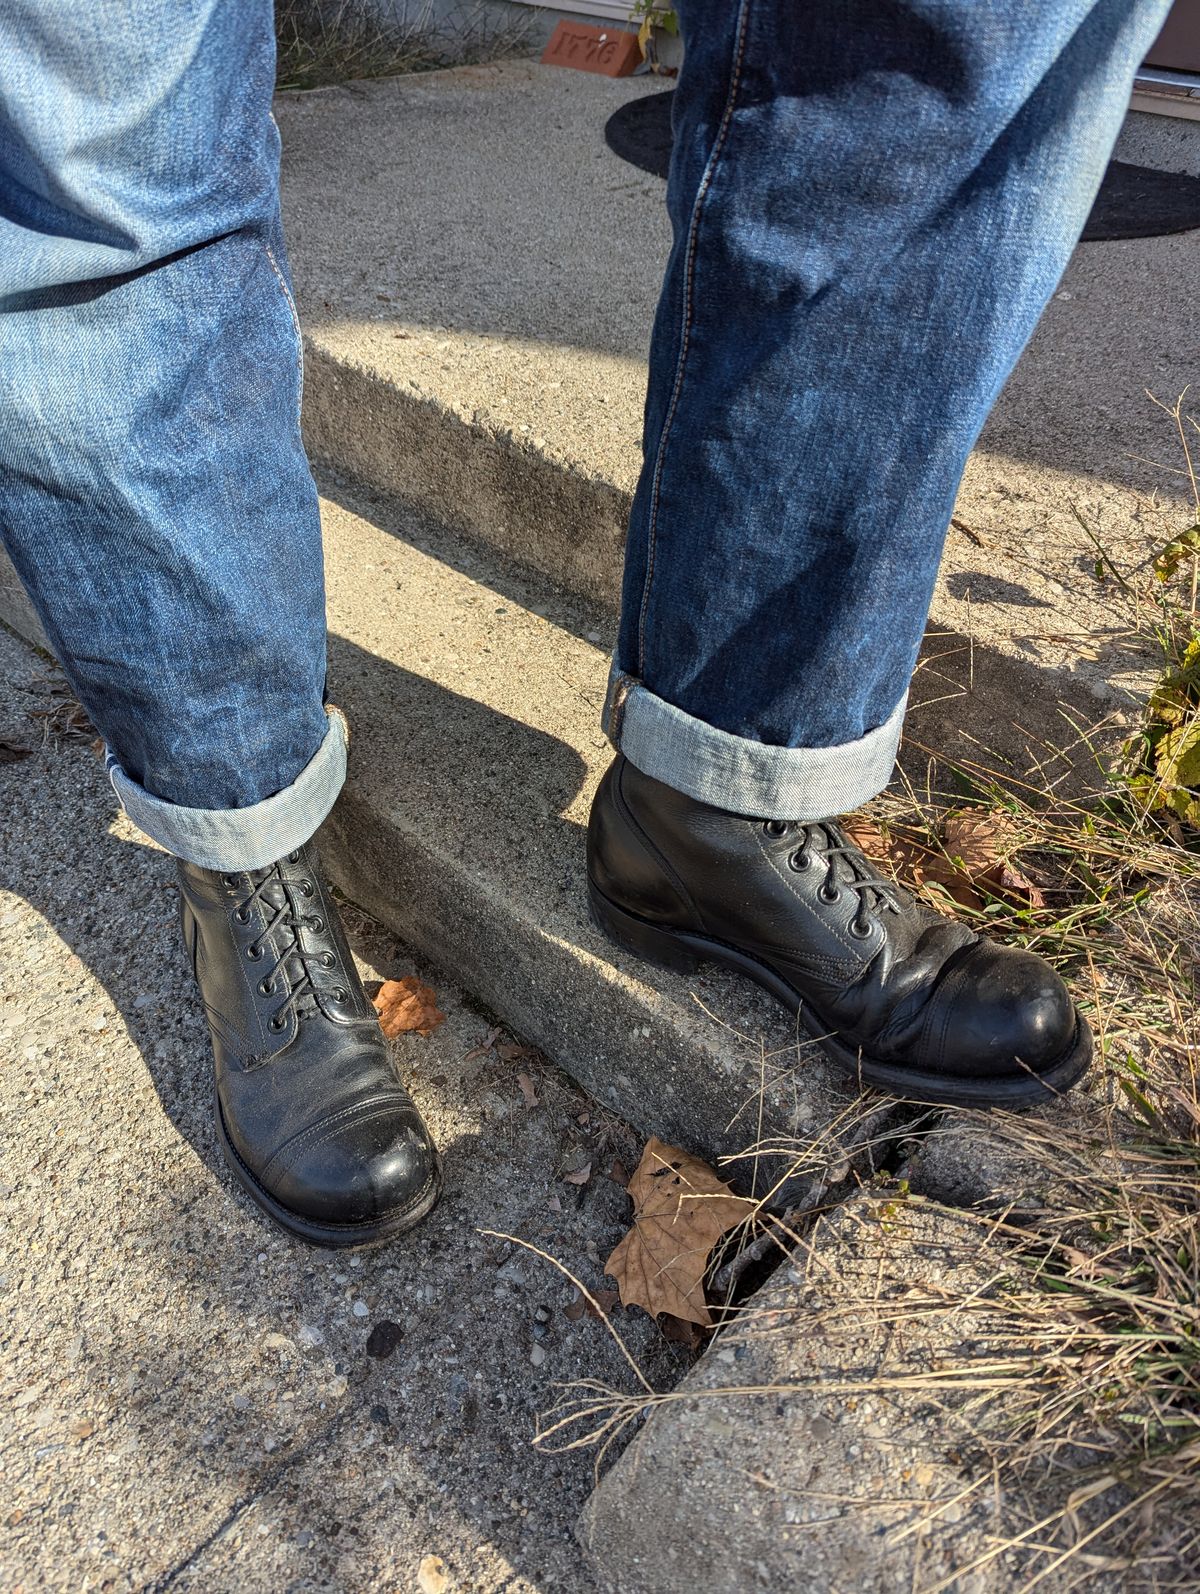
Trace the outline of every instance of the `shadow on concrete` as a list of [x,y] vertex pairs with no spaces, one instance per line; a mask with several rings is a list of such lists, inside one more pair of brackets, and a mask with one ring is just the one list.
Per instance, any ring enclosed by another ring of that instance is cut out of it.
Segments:
[[[1037,769],[1047,778],[1062,776],[1080,762],[1079,782],[1094,780],[1094,759],[1078,739],[1081,729],[1101,748],[1115,739],[1113,698],[1099,699],[1089,683],[1056,666],[1039,663],[1035,641],[1025,644],[1026,658],[1017,658],[964,633],[931,623],[926,633],[913,681],[902,756],[926,766],[931,753],[939,763],[979,762],[1022,779]],[[494,553],[457,529],[432,520],[423,505],[410,506],[345,473],[317,469],[320,492],[341,507],[488,587],[497,597],[546,615],[556,626],[610,650],[615,643],[616,619],[603,605],[586,603],[575,593],[549,587],[544,575]],[[1089,637],[1093,655],[1117,671],[1136,671],[1144,662],[1144,641],[1116,628]],[[991,578],[961,575],[949,579],[953,591],[980,585],[999,602],[1039,608],[1042,602],[1023,588]],[[379,660],[334,637],[330,657],[345,659],[350,678],[366,683]],[[564,766],[569,750],[560,745],[547,765],[546,801],[572,787]],[[401,683],[418,712],[423,712],[422,687],[437,691],[418,676]],[[359,692],[364,716],[372,714],[373,689]],[[422,769],[438,763],[434,749],[417,761]],[[450,724],[471,722],[469,709],[451,715]],[[598,723],[603,700],[602,684],[594,698]],[[499,748],[489,763],[504,755]]]
[[[446,1198],[412,1242],[364,1255],[352,1276],[355,1287],[395,1304],[375,1315],[419,1315],[402,1348],[384,1363],[365,1355],[366,1328],[345,1304],[321,1346],[300,1356],[269,1342],[328,1311],[332,1274],[352,1265],[346,1254],[312,1251],[274,1230],[229,1178],[212,1132],[211,1052],[175,918],[174,864],[165,854],[112,833],[110,787],[84,754],[55,774],[63,799],[41,824],[35,811],[21,822],[21,845],[8,848],[4,888],[28,902],[108,992],[155,1092],[143,1110],[159,1111],[198,1159],[161,1157],[162,1132],[131,1137],[119,1187],[93,1206],[83,1191],[71,1234],[56,1234],[81,1281],[54,1290],[79,1293],[89,1387],[115,1391],[105,1428],[122,1459],[107,1461],[105,1494],[93,1501],[78,1469],[95,1470],[87,1456],[57,1471],[50,1495],[55,1511],[90,1531],[103,1522],[114,1555],[125,1535],[113,1518],[114,1489],[144,1490],[148,1464],[156,1497],[174,1502],[169,1525],[100,1570],[120,1569],[141,1589],[239,1586],[212,1566],[254,1566],[259,1523],[283,1544],[291,1578],[325,1577],[324,1587],[410,1585],[420,1555],[464,1542],[484,1545],[545,1591],[590,1589],[571,1544],[535,1525],[542,1514],[559,1521],[563,1491],[580,1509],[591,1486],[591,1457],[539,1458],[528,1449],[535,1414],[552,1400],[550,1378],[529,1365],[531,1311],[539,1300],[558,1302],[564,1287],[552,1268],[526,1267],[499,1302],[492,1286],[509,1248],[473,1241],[478,1228],[517,1223],[516,1232],[540,1233],[560,1145],[555,1121],[522,1117],[520,1131],[539,1137],[536,1162],[526,1152],[518,1195],[512,1193],[513,1129],[460,1133],[444,1141]],[[556,813],[578,790],[582,762],[548,737],[334,639],[336,686],[354,705],[380,693],[432,746],[404,751],[378,774],[399,789],[408,769],[462,749],[485,763],[493,755],[537,771],[543,800],[528,822],[535,847],[550,825],[573,845],[578,831]],[[567,1252],[580,1268],[586,1240],[604,1256],[623,1230],[626,1202],[619,1187],[600,1177],[562,1197]],[[555,1376],[624,1379],[620,1355],[597,1324],[595,1334],[549,1332]],[[181,1303],[178,1318],[156,1315],[131,1329],[109,1305],[130,1268],[152,1298],[157,1275]],[[412,957],[389,934],[363,929],[350,914],[351,941],[385,974],[412,971]],[[271,1455],[261,1445],[270,1397],[253,1383],[256,1376],[296,1393],[295,1420]],[[418,1082],[422,1106],[461,1106],[462,1076],[451,1067]],[[412,803],[445,803],[447,846],[470,849],[452,807],[453,780],[444,787],[412,786]],[[322,1408],[311,1389],[314,1360],[350,1385],[340,1407]],[[680,1351],[663,1343],[646,1365],[667,1385],[684,1371]],[[394,1542],[393,1509],[408,1521],[416,1508],[428,1542]],[[339,1562],[358,1555],[371,1575],[339,1584]],[[15,807],[23,766],[0,769],[0,786]],[[438,1307],[421,1306],[425,1284],[438,1286]],[[142,1089],[133,1077],[115,1082],[118,1094]],[[251,1394],[248,1411],[231,1399],[243,1387]],[[86,1175],[87,1145],[73,1148]],[[528,1183],[534,1165],[546,1188]]]

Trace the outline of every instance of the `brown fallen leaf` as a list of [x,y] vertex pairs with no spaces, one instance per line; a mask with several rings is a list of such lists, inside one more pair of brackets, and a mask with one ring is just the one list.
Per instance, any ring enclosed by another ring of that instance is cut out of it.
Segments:
[[900,824],[878,825],[861,815],[852,815],[841,825],[850,839],[872,860],[884,866],[898,882],[918,891],[940,908],[946,907],[945,899],[970,909],[983,909],[988,896],[1004,899],[1019,907],[1039,908],[1045,905],[1041,891],[1011,861],[1020,840],[1008,815],[994,810],[971,809],[954,811],[943,818],[938,835],[939,846],[919,827]]
[[426,1037],[445,1020],[445,1014],[438,1010],[434,990],[414,976],[407,976],[399,980],[388,980],[383,983],[373,1003],[379,1016],[384,1035],[390,1037],[411,1031]]
[[634,1204],[633,1226],[611,1254],[604,1269],[617,1281],[622,1305],[641,1305],[654,1317],[663,1312],[706,1328],[712,1321],[705,1299],[704,1282],[712,1249],[724,1234],[745,1222],[755,1210],[754,1202],[735,1196],[706,1163],[688,1153],[652,1137],[627,1187]]
[[498,1057],[507,1062],[517,1061],[536,1056],[537,1054],[534,1048],[509,1042],[500,1044],[495,1047]]
[[592,1166],[590,1161],[585,1163],[579,1168],[566,1172],[561,1175],[563,1181],[573,1185],[580,1186],[586,1185],[591,1176]]
[[617,1291],[609,1289],[597,1289],[592,1291],[593,1301],[585,1300],[585,1306],[588,1315],[598,1318],[610,1316],[619,1301],[619,1295]]
[[972,882],[994,896],[1006,899],[1021,907],[1039,908],[1045,905],[1043,893],[1011,861],[1019,845],[1019,835],[1010,817],[1002,812],[979,810],[961,810],[947,814],[940,827],[941,838],[947,853],[961,864]]
[[519,1071],[516,1077],[518,1085],[521,1091],[526,1109],[532,1109],[540,1105],[534,1082],[528,1074]]
[[611,1315],[619,1300],[618,1291],[605,1289],[591,1291],[595,1304],[578,1290],[573,1299],[563,1310],[564,1317],[573,1322],[580,1321],[585,1315],[599,1319]]
[[0,764],[14,763],[32,755],[35,749],[4,739],[0,739]]
[[660,1314],[659,1323],[662,1334],[669,1342],[681,1344],[692,1350],[698,1350],[704,1341],[704,1337],[694,1323],[681,1320],[668,1313]]
[[609,1179],[623,1188],[627,1188],[629,1183],[629,1173],[624,1163],[620,1157],[614,1157],[608,1175]]
[[468,1051],[464,1057],[464,1061],[471,1061],[490,1053],[501,1031],[498,1027],[492,1029],[480,1044]]
[[969,881],[942,853],[918,827],[892,823],[883,828],[861,815],[850,815],[841,825],[848,838],[874,862],[881,865],[900,883],[918,891],[924,886],[940,907],[939,895],[947,895],[961,906],[977,908],[984,906],[982,900]]

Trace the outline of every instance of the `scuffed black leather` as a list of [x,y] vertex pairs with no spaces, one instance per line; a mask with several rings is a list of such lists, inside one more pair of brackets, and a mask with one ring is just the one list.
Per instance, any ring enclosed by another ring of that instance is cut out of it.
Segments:
[[384,1036],[357,973],[335,903],[321,875],[316,851],[311,843],[264,870],[219,873],[178,862],[182,926],[196,979],[206,1008],[215,1058],[218,1108],[229,1144],[246,1172],[269,1198],[304,1221],[333,1227],[378,1226],[420,1204],[436,1175],[436,1153],[418,1110],[400,1083]]
[[884,1064],[905,1066],[924,1076],[993,1077],[1048,1069],[1069,1050],[1077,1032],[1075,1008],[1060,977],[1037,955],[985,940],[960,923],[944,918],[880,875],[833,821],[806,825],[747,819],[698,802],[645,775],[619,755],[598,789],[589,824],[588,865],[592,885],[615,906],[661,929],[705,937],[744,954],[782,979],[837,1040]]

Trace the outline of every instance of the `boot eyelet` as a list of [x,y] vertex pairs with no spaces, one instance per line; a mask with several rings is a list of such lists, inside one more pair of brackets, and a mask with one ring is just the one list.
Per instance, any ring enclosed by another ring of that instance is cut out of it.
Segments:
[[836,885],[831,886],[827,884],[823,884],[818,891],[818,895],[821,901],[827,904],[833,904],[839,901],[841,897],[841,893],[839,889]]
[[333,994],[334,1000],[338,1002],[344,1002],[348,1000],[349,994],[345,988],[338,987]]
[[262,996],[267,997],[273,994],[274,988],[273,980],[268,977],[259,982],[258,989]]
[[784,836],[790,827],[787,822],[772,819],[764,822],[763,829],[768,836],[775,838]]
[[321,955],[320,960],[322,967],[329,969],[333,968],[336,964],[336,958],[332,952],[326,952]]
[[869,938],[871,931],[871,926],[869,922],[861,922],[856,915],[850,922],[848,929],[853,938],[863,940]]
[[803,848],[789,855],[788,864],[793,871],[804,872],[811,866],[811,855]]
[[311,898],[314,894],[314,887],[310,881],[305,880],[300,883],[299,888],[301,895],[307,898]]
[[237,923],[244,925],[250,921],[250,914],[247,909],[240,907],[234,911],[234,917]]
[[289,853],[287,857],[287,861],[293,864],[299,861],[300,853],[298,850]]
[[253,944],[246,948],[246,956],[251,961],[257,961],[263,956],[263,949],[259,946]]
[[306,922],[311,930],[317,933],[323,931],[325,927],[323,919],[319,915],[309,916]]
[[268,1027],[271,1031],[277,1033],[283,1030],[286,1025],[286,1020],[278,1015],[270,1019]]
[[237,876],[230,873],[223,874],[223,883],[228,887],[233,887],[237,885],[238,881]]

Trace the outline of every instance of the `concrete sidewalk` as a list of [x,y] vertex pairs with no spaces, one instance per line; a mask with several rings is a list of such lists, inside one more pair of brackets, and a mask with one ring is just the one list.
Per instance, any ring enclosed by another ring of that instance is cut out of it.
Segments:
[[[474,1055],[494,1023],[441,975],[431,974],[448,1021],[428,1038],[401,1037],[395,1055],[446,1156],[446,1196],[432,1217],[404,1243],[353,1255],[311,1250],[270,1227],[227,1176],[212,1132],[209,1044],[178,932],[172,862],[114,816],[110,786],[86,744],[55,745],[0,768],[0,1055],[3,1365],[0,1375],[0,1584],[5,1590],[416,1591],[419,1564],[429,1554],[446,1562],[449,1594],[588,1594],[593,1587],[570,1531],[593,1483],[589,1455],[540,1456],[529,1447],[536,1415],[552,1403],[554,1382],[589,1376],[620,1380],[625,1366],[600,1322],[563,1315],[574,1291],[551,1266],[478,1231],[500,1229],[548,1249],[596,1288],[602,1260],[623,1231],[627,1198],[606,1175],[616,1155],[632,1167],[640,1142],[539,1059]],[[48,666],[0,630],[0,738],[37,743]],[[351,934],[366,978],[428,972],[394,938],[352,913]],[[622,1329],[656,1381],[674,1382],[684,1361],[645,1318]],[[559,1174],[585,1156],[594,1164],[586,1186],[564,1183]],[[529,1110],[515,1077],[519,1068],[533,1075],[541,1103]],[[382,1359],[370,1342],[382,1322],[399,1343]]]

